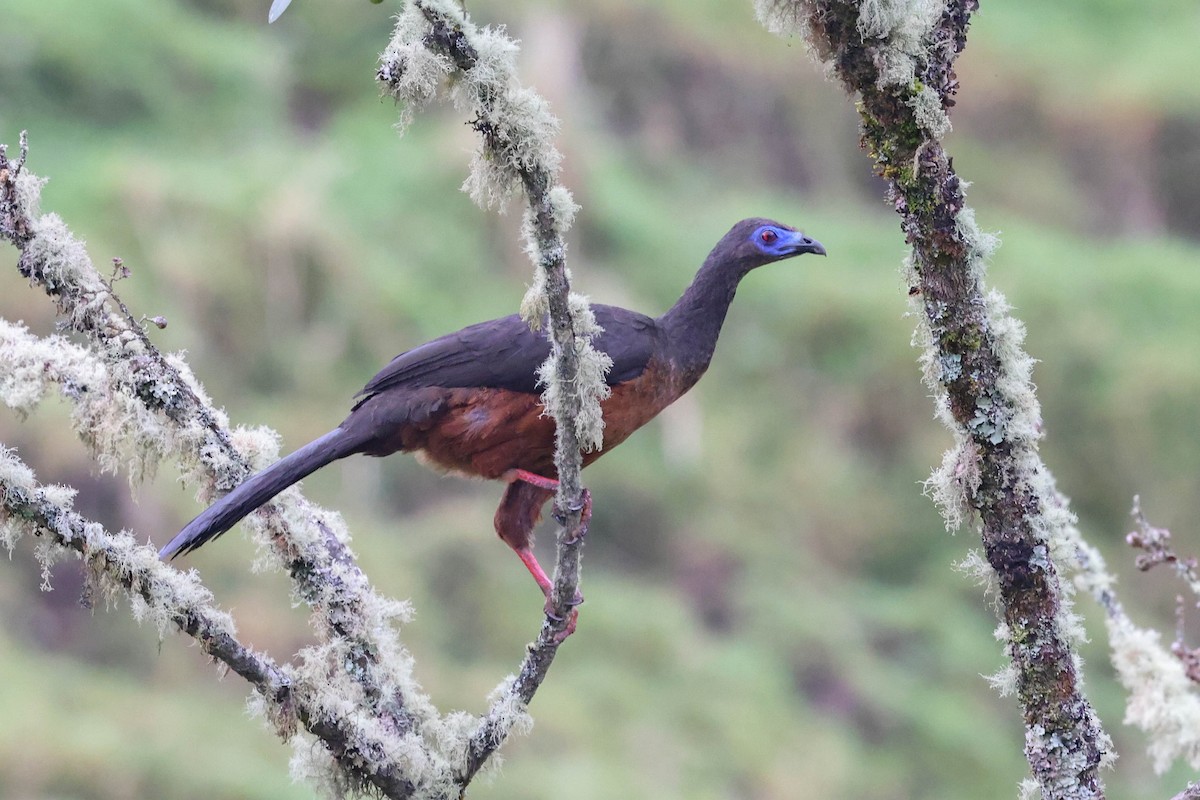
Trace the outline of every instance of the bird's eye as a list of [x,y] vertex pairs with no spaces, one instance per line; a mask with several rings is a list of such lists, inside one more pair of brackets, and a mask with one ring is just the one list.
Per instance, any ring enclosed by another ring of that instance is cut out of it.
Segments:
[[778,238],[778,234],[773,230],[768,228],[763,230],[760,234],[760,238],[763,243],[770,244],[774,243]]

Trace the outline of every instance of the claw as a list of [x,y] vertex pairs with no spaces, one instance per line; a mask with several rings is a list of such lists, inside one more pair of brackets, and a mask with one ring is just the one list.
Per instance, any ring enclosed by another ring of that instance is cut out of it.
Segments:
[[[553,640],[556,644],[560,644],[576,630],[579,612],[577,607],[585,601],[583,595],[577,590],[573,599],[565,604],[570,610],[566,616],[567,623],[565,629],[554,636]],[[555,622],[561,622],[565,618],[555,613],[551,598],[548,595],[544,608],[545,616]]]
[[578,610],[573,609],[568,616],[568,620],[566,628],[562,631],[554,635],[552,640],[556,644],[561,644],[571,635],[575,632],[578,618]]
[[567,544],[574,544],[584,538],[588,532],[592,510],[592,504],[590,490],[584,489],[581,496],[581,500],[579,508],[573,510],[580,511],[579,524],[565,534],[563,541]]
[[569,506],[564,510],[556,503],[553,508],[552,515],[556,522],[561,526],[566,526],[568,513],[580,513],[579,528],[580,533],[575,537],[567,541],[573,542],[586,533],[587,527],[591,517],[592,503],[590,491],[584,487],[581,493],[578,504]]
[[[546,616],[555,621],[561,621],[563,617],[556,615],[552,598],[548,595],[544,607],[544,612]],[[573,610],[578,606],[584,604],[584,597],[580,591],[576,590],[573,599],[563,604],[568,608]]]

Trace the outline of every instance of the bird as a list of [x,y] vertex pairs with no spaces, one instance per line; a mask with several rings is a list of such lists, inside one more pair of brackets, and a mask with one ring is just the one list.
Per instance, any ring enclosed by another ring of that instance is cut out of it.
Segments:
[[[360,390],[348,416],[337,427],[249,478],[193,519],[159,553],[164,560],[189,553],[232,528],[238,521],[292,485],[334,461],[356,454],[380,457],[408,451],[439,471],[503,481],[506,485],[493,521],[498,537],[515,552],[549,601],[552,584],[532,551],[532,533],[544,505],[557,489],[554,420],[543,411],[537,371],[550,354],[550,341],[515,314],[464,328],[399,354]],[[582,454],[585,467],[619,444],[694,386],[710,365],[725,318],[741,279],[757,267],[808,253],[826,256],[824,245],[794,228],[765,218],[749,218],[736,223],[713,247],[687,289],[668,311],[656,318],[612,305],[590,305],[601,331],[592,343],[613,361],[604,378],[611,392],[602,402],[604,448]]]

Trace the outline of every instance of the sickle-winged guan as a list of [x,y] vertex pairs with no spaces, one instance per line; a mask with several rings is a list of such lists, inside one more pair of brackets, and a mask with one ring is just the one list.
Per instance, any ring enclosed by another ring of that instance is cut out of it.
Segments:
[[[532,553],[531,532],[556,485],[553,419],[543,414],[536,372],[549,355],[549,342],[515,315],[476,324],[434,340],[397,356],[365,386],[347,418],[335,429],[251,477],[190,522],[159,554],[165,558],[189,552],[228,530],[250,512],[321,467],[352,454],[386,456],[399,451],[410,452],[439,469],[508,483],[493,523],[500,538],[516,552],[545,594],[552,585]],[[602,331],[593,343],[614,362],[605,379],[612,393],[603,403],[604,449],[584,454],[584,466],[617,445],[692,387],[708,368],[727,311],[740,280],[754,268],[805,253],[826,254],[822,245],[792,228],[765,218],[739,221],[715,246],[676,305],[657,319],[615,306],[591,305]]]

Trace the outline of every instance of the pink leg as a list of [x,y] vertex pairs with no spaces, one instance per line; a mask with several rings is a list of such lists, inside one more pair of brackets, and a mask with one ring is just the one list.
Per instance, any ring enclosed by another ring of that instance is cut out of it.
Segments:
[[[502,478],[509,484],[495,516],[495,526],[498,534],[515,552],[531,575],[546,598],[545,614],[559,620],[549,602],[554,585],[537,560],[532,550],[531,532],[539,517],[541,507],[558,487],[559,481],[524,470],[514,469],[506,472]],[[560,635],[560,642],[575,631],[578,615],[577,605],[583,602],[583,596],[577,591],[570,605],[566,629]],[[591,494],[585,491],[579,526],[575,532],[576,539],[586,533],[591,514]]]
[[553,489],[535,484],[514,475],[515,470],[504,475],[508,484],[494,518],[495,529],[502,540],[516,553],[532,576],[544,595],[548,595],[551,589],[551,582],[537,560],[532,550],[532,531],[540,516],[541,508],[553,493]]
[[521,469],[512,469],[505,472],[502,477],[505,482],[510,483],[521,481],[545,490],[554,491],[558,489],[559,481],[555,479],[542,476],[532,472]]
[[[554,619],[562,619],[555,614],[551,604],[552,583],[541,567],[531,549],[527,547],[515,549],[516,553],[533,577],[547,599],[544,609],[545,614]],[[579,613],[576,607],[584,601],[582,595],[577,591],[569,612],[566,627],[556,639],[559,644],[575,632]]]
[[552,588],[552,583],[540,565],[530,547],[515,548],[516,553],[532,576],[545,596],[549,597]]

